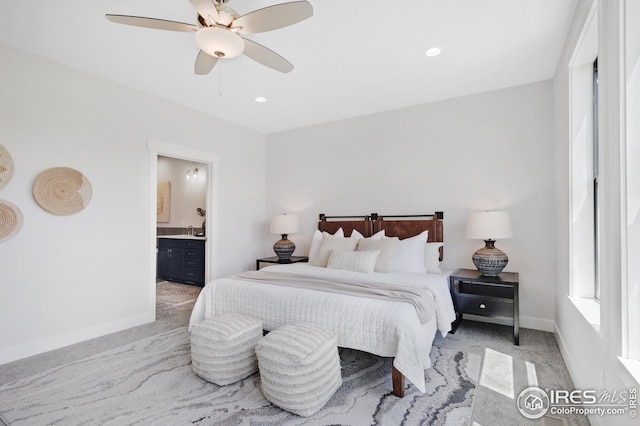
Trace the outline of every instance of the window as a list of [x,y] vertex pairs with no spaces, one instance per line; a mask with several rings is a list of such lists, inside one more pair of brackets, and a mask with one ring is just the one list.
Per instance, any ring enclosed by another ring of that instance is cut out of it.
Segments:
[[593,220],[594,266],[593,270],[594,276],[594,286],[593,295],[594,299],[599,300],[600,296],[599,263],[599,234],[600,230],[599,221],[599,191],[598,187],[599,181],[599,157],[598,114],[598,61],[597,58],[593,63],[593,75],[592,94],[593,100],[592,125],[593,129],[592,136],[592,165],[593,197]]
[[597,277],[604,272],[597,266],[602,261],[598,248],[602,241],[600,237],[598,215],[604,199],[597,197],[599,190],[599,166],[598,155],[600,148],[597,137],[599,129],[598,122],[598,67],[597,63],[598,49],[598,22],[597,3],[594,2],[569,64],[569,79],[570,101],[569,109],[570,135],[569,157],[570,183],[569,195],[570,199],[570,300],[588,323],[596,330],[600,331],[601,319],[600,305],[597,298],[599,290]]
[[[571,297],[596,301],[597,251],[597,218],[596,213],[598,205],[597,192],[597,139],[593,136],[597,135],[597,102],[594,91],[597,87],[594,74],[594,67],[597,45],[591,52],[576,54],[577,60],[572,64],[570,73],[571,95],[571,133],[572,131],[570,162],[571,178],[571,226]],[[599,314],[589,316],[594,319],[589,321],[594,325],[599,323]]]

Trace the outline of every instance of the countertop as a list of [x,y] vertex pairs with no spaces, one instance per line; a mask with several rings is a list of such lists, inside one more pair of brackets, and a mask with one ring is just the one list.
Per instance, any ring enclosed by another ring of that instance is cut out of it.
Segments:
[[161,238],[180,239],[201,240],[206,240],[206,236],[195,236],[183,234],[179,234],[181,235],[158,235],[157,238]]

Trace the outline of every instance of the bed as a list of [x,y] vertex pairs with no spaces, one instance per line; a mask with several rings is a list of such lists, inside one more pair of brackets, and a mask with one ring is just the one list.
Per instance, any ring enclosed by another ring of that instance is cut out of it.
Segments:
[[[202,289],[191,314],[190,327],[205,319],[226,313],[237,313],[254,316],[262,320],[265,330],[271,330],[289,323],[306,322],[331,330],[338,336],[338,346],[364,351],[383,357],[393,357],[392,377],[393,395],[404,397],[405,378],[421,391],[425,392],[424,370],[431,366],[429,354],[436,332],[446,335],[456,317],[448,286],[448,272],[441,272],[437,266],[427,266],[428,262],[439,264],[443,256],[443,233],[442,212],[431,215],[406,216],[389,216],[374,214],[359,216],[320,216],[311,249],[309,263],[281,264],[211,281]],[[340,264],[342,258],[356,258],[368,268],[365,273]],[[416,255],[420,243],[423,248],[421,261],[425,267],[421,270]],[[333,244],[366,248],[362,250],[331,248]],[[375,258],[373,271],[371,258]],[[391,256],[388,247],[393,247]]]

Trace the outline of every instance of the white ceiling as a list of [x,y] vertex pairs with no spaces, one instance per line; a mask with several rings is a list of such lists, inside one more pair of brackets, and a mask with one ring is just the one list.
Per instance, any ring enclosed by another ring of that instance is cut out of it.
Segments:
[[[106,21],[106,13],[153,17],[196,24],[196,14],[188,0],[1,0],[0,5],[0,41],[119,83],[193,108],[263,133],[269,133],[549,79],[553,77],[569,25],[578,0],[309,0],[315,10],[312,18],[283,29],[247,36],[279,53],[296,66],[290,74],[283,74],[260,65],[244,56],[220,61],[209,76],[195,76],[193,66],[198,50],[192,33],[181,33],[126,26]],[[231,0],[227,3],[241,15],[266,6],[291,0]],[[441,47],[442,55],[427,58],[424,51],[433,46]],[[267,103],[255,103],[256,96],[267,97]]]

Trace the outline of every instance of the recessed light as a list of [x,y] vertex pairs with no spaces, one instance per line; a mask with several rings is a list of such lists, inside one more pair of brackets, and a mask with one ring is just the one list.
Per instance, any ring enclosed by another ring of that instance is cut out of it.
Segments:
[[264,97],[256,97],[255,100],[256,102],[263,103],[267,101],[268,100]]
[[432,47],[426,51],[426,55],[430,57],[436,56],[440,54],[441,53],[441,49],[437,47]]

